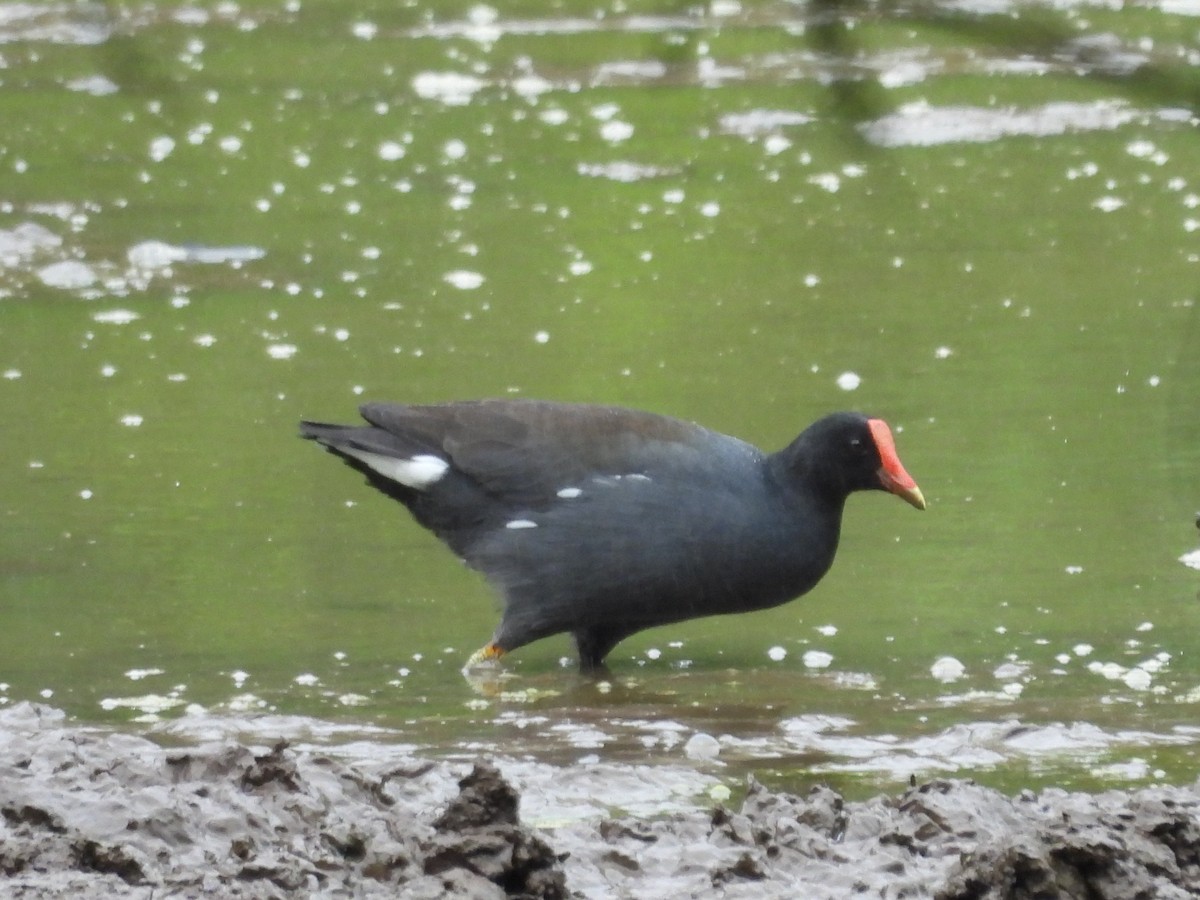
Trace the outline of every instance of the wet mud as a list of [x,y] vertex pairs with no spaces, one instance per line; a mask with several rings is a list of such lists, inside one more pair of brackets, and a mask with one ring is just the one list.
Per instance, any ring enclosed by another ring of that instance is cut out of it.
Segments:
[[[650,817],[602,815],[540,829],[521,821],[521,794],[507,773],[521,767],[507,760],[431,761],[406,753],[326,753],[311,746],[253,747],[225,738],[178,747],[163,746],[142,737],[78,726],[45,705],[18,704],[0,711],[0,893],[13,898],[311,897],[628,898],[694,897],[759,898],[929,897],[938,900],[1181,898],[1200,895],[1200,793],[1195,785],[1088,794],[1049,790],[1009,797],[965,780],[937,780],[862,802],[848,802],[825,786],[801,796],[771,791],[752,781],[737,809],[716,805]],[[565,766],[554,776],[565,783],[585,775]]]

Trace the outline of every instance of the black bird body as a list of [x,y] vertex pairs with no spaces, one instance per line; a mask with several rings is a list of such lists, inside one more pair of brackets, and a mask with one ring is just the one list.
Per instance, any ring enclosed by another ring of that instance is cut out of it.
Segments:
[[[366,427],[303,422],[300,435],[317,441],[367,476],[369,483],[406,505],[416,519],[497,587],[505,604],[501,622],[482,656],[491,658],[553,633],[573,633],[583,669],[598,667],[616,642],[639,630],[684,619],[773,607],[809,591],[828,570],[836,553],[844,500],[853,489],[888,488],[923,508],[920,492],[896,459],[889,432],[880,420],[843,412],[818,421],[781,452],[769,455],[740,440],[677,419],[621,408],[524,400],[487,400],[427,406],[368,404],[361,408]],[[893,484],[880,480],[890,464]],[[887,434],[880,449],[878,425]]]

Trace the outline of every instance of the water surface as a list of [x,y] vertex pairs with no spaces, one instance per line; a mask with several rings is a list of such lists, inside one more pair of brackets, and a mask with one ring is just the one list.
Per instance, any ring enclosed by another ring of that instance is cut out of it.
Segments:
[[[454,756],[492,749],[540,761],[659,765],[735,783],[746,770],[794,786],[825,779],[861,791],[950,770],[1009,786],[1193,780],[1200,695],[1200,573],[1179,560],[1199,545],[1200,333],[1195,310],[1200,221],[1196,4],[748,4],[394,4],[294,3],[0,5],[0,114],[10,125],[0,146],[0,456],[8,466],[0,512],[0,700],[45,699],[84,720],[136,725],[272,712],[373,727],[427,752]],[[392,504],[294,435],[299,417],[351,421],[363,399],[426,402],[497,394],[616,403],[687,417],[775,450],[821,413],[851,407],[887,417],[931,507],[922,515],[882,494],[852,498],[835,569],[809,597],[773,611],[662,628],[630,638],[610,657],[613,680],[598,684],[575,676],[566,639],[545,640],[511,655],[503,681],[477,686],[458,671],[496,622],[488,588]]]

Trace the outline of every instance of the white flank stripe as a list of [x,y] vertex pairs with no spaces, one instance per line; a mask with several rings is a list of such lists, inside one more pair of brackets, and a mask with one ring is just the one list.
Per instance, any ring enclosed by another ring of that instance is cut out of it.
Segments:
[[441,479],[449,468],[449,463],[439,457],[425,454],[406,459],[357,450],[342,450],[348,454],[358,459],[381,475],[413,489],[422,490]]
[[536,522],[526,519],[518,519],[507,522],[505,527],[508,529],[522,529],[537,528],[538,526]]

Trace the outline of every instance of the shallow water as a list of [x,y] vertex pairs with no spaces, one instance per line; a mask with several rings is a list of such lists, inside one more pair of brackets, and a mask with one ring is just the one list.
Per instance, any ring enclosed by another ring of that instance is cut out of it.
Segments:
[[[1118,9],[1107,3],[832,5],[821,16],[793,4],[483,6],[299,2],[208,6],[0,5],[0,116],[12,123],[0,147],[0,455],[9,467],[0,508],[0,700],[45,699],[83,719],[136,723],[270,712],[388,728],[387,738],[449,756],[495,747],[541,760],[668,764],[731,783],[747,769],[783,785],[831,780],[853,793],[950,770],[1005,785],[1134,783],[1195,778],[1200,671],[1198,573],[1180,560],[1200,543],[1191,519],[1200,502],[1200,332],[1195,308],[1200,224],[1196,106],[1200,8],[1188,3]],[[578,679],[566,640],[548,640],[512,655],[503,680],[478,686],[458,672],[496,620],[487,588],[392,504],[294,435],[301,416],[350,421],[362,399],[417,401],[509,394],[625,404],[690,418],[775,449],[824,411],[851,406],[887,417],[931,508],[922,515],[882,495],[853,498],[835,569],[810,597],[773,611],[648,631],[616,649],[610,683]]]

